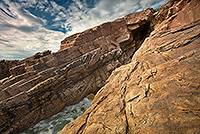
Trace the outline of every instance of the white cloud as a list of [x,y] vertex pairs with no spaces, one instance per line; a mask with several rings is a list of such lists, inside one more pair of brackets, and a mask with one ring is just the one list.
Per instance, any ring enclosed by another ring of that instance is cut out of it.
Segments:
[[[62,6],[52,0],[51,1],[29,0],[17,0],[22,3],[12,2],[8,0],[3,0],[7,5],[0,2],[0,8],[3,10],[0,10],[0,59],[4,58],[7,59],[15,59],[24,58],[30,56],[39,51],[43,51],[47,49],[51,50],[55,52],[59,49],[60,43],[65,37],[73,34],[79,32],[81,32],[87,29],[108,21],[112,21],[117,18],[122,17],[129,13],[130,13],[150,7],[156,8],[163,4],[167,2],[167,0],[100,0],[99,2],[96,0],[92,2],[97,3],[91,9],[91,5],[88,5],[86,0],[73,0],[73,2],[69,4],[67,10],[62,4]],[[60,31],[51,30],[46,27],[49,21],[32,14],[26,8],[29,7],[34,7],[41,11],[51,15],[54,18],[51,18],[51,26],[49,27],[54,27],[69,30],[66,34]]]
[[[5,7],[5,5],[1,4],[0,7],[6,12],[0,12],[0,19],[1,17],[0,24],[1,29],[0,32],[0,59],[4,58],[7,59],[13,59],[24,58],[33,54],[39,51],[43,51],[47,49],[54,50],[52,51],[57,51],[59,48],[60,42],[64,37],[64,33],[55,31],[49,30],[43,27],[43,26],[46,22],[46,21],[42,19],[35,16],[28,11],[20,7],[22,6],[17,3],[13,3],[8,1],[4,2],[10,7]],[[6,38],[7,42],[1,40],[5,40]],[[7,15],[9,14],[10,16]]]
[[103,0],[98,3],[97,3],[95,7],[89,10],[85,4],[81,4],[85,6],[82,7],[83,10],[79,10],[78,6],[76,5],[71,5],[70,8],[71,14],[72,16],[71,17],[67,19],[66,23],[71,25],[70,26],[72,27],[72,31],[68,32],[68,36],[69,35],[86,30],[87,29],[95,26],[107,21],[111,21],[117,18],[122,17],[127,14],[130,13],[131,13],[140,8],[139,4],[139,0]]
[[[94,8],[90,9],[88,9],[86,4],[83,1],[81,4],[83,5],[81,9],[83,10],[79,10],[79,6],[78,6],[75,4],[71,5],[70,8],[69,7],[71,17],[67,19],[66,23],[71,25],[70,26],[72,27],[72,31],[71,31],[67,33],[69,35],[86,30],[87,29],[108,21],[113,21],[114,19],[122,17],[126,15],[127,14],[137,11],[143,10],[150,7],[155,8],[157,8],[167,2],[169,0],[102,0],[96,4]],[[79,3],[80,4],[80,0]]]
[[[56,51],[57,51],[60,45],[60,41],[65,37],[65,34],[61,32],[59,32],[48,30],[44,28],[39,28],[38,30],[31,33],[32,34],[27,34],[27,33],[19,31],[15,29],[11,30],[2,36],[0,38],[5,38],[9,40],[9,42],[3,42],[7,44],[8,45],[1,46],[1,49],[5,51],[8,51],[7,56],[10,56],[6,58],[9,59],[17,59],[16,54],[19,54],[20,51],[21,52],[27,52],[25,53],[24,53],[24,57],[20,57],[21,58],[25,58],[25,57],[30,56],[34,54],[39,51],[41,52],[42,51],[49,49],[55,52]],[[22,54],[20,52],[20,54],[21,56]],[[11,47],[7,46],[10,45]],[[12,50],[12,53],[8,53],[11,52]],[[2,44],[1,41],[0,44]],[[5,53],[4,56],[6,55]],[[2,53],[1,51],[0,53]],[[13,55],[14,53],[15,55]]]
[[140,3],[141,7],[144,8],[148,7],[149,5],[153,8],[157,8],[161,5],[165,4],[168,0],[161,0],[163,1],[159,0],[141,0]]
[[[8,7],[0,7],[6,12],[0,12],[0,16],[4,19],[0,22],[2,23],[0,24],[5,23],[16,26],[26,26],[39,25],[37,24],[41,25],[46,22],[40,18],[37,17],[32,14],[26,10],[20,7],[22,6],[17,3],[14,3],[7,1],[4,2],[8,5],[9,5],[9,9],[8,11]],[[11,14],[10,15],[8,18],[7,14]],[[12,16],[14,17],[11,17]]]

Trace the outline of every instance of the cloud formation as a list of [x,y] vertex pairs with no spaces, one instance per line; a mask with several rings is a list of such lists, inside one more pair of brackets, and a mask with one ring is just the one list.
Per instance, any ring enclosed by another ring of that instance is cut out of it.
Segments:
[[65,37],[73,34],[79,32],[81,32],[87,29],[108,21],[112,21],[127,14],[145,9],[149,7],[157,8],[167,2],[167,0],[92,0],[69,0],[65,1],[55,0],[42,0],[44,1],[36,0],[1,0],[0,3],[0,60],[5,59],[9,60],[18,59],[22,59],[32,55],[39,51],[43,51],[48,49],[54,52],[58,50],[60,45],[60,41],[64,39]]

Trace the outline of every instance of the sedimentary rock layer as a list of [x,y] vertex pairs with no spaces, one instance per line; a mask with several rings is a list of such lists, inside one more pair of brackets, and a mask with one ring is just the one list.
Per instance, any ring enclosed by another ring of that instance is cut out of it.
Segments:
[[112,22],[108,22],[87,30],[81,33],[78,33],[63,40],[59,51],[55,53],[51,53],[50,51],[45,51],[41,53],[38,53],[33,56],[10,65],[8,60],[4,66],[5,61],[0,63],[4,68],[8,63],[7,69],[8,75],[2,75],[0,83],[0,133],[19,133],[28,128],[33,126],[40,121],[49,117],[62,110],[65,106],[77,103],[90,93],[95,93],[103,86],[113,70],[123,64],[129,63],[134,53],[140,46],[144,39],[148,36],[152,29],[151,23],[152,24],[154,9],[147,9],[147,10],[128,15],[124,18],[118,19]]
[[[155,29],[135,53],[130,63],[122,66],[114,70],[104,86],[98,91],[90,108],[81,116],[74,121],[66,125],[60,134],[78,134],[117,133],[136,133],[147,134],[160,133],[164,134],[173,133],[200,133],[200,60],[200,4],[199,0],[172,0],[160,8],[159,11],[154,14],[155,22],[156,22]],[[139,27],[135,25],[128,28],[133,29]]]

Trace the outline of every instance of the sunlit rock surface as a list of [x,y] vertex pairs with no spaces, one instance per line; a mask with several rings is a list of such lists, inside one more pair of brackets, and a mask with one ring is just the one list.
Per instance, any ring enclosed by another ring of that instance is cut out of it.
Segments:
[[[59,51],[55,53],[51,53],[49,50],[39,53],[38,53],[33,56],[23,60],[17,61],[11,65],[8,61],[0,63],[2,68],[7,66],[8,75],[2,75],[0,82],[0,133],[19,133],[33,126],[40,121],[48,118],[62,110],[67,106],[77,103],[90,93],[96,93],[101,87],[105,85],[107,79],[115,68],[119,67],[124,64],[130,63],[132,56],[152,30],[151,21],[154,11],[153,9],[149,9],[133,14],[135,19],[137,16],[137,21],[129,21],[130,17],[121,18],[111,22],[104,23],[91,29],[85,31],[71,36],[63,40]],[[127,28],[132,25],[139,25],[133,29],[129,29]]]
[[167,4],[163,6],[157,11],[150,9],[128,15],[120,19],[102,24],[93,28],[66,38],[61,42],[61,46],[59,51],[55,53],[48,51],[38,53],[31,57],[20,61],[0,61],[0,68],[0,133],[19,133],[33,126],[40,121],[48,118],[62,110],[67,106],[77,103],[90,93],[96,94],[93,102],[90,108],[81,116],[74,121],[68,124],[60,133],[64,133],[68,134],[73,133],[177,133],[199,133],[200,120],[199,111],[200,107],[199,98],[200,64],[199,58],[200,9],[199,0],[170,0]]
[[[165,5],[161,7],[158,11],[154,13],[154,18],[150,25],[155,24],[154,29],[133,56],[132,61],[128,64],[120,67],[114,70],[104,86],[98,91],[90,108],[81,116],[74,121],[66,125],[64,129],[58,134],[96,134],[100,133],[105,134],[113,134],[117,133],[121,134],[125,133],[132,134],[138,133],[143,134],[156,134],[182,133],[193,134],[200,133],[200,50],[200,0],[171,0]],[[139,26],[135,24],[127,28],[134,29]]]

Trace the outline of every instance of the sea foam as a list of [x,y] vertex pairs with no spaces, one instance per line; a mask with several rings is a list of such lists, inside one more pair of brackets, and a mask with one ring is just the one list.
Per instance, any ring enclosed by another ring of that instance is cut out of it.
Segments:
[[21,133],[22,134],[55,134],[61,130],[65,125],[74,120],[85,112],[90,106],[93,100],[90,100],[86,98],[85,97],[82,101],[77,104],[70,106],[65,107],[65,109],[61,112],[58,113],[50,118],[46,120],[43,120],[41,121],[32,128],[30,128],[27,130]]

